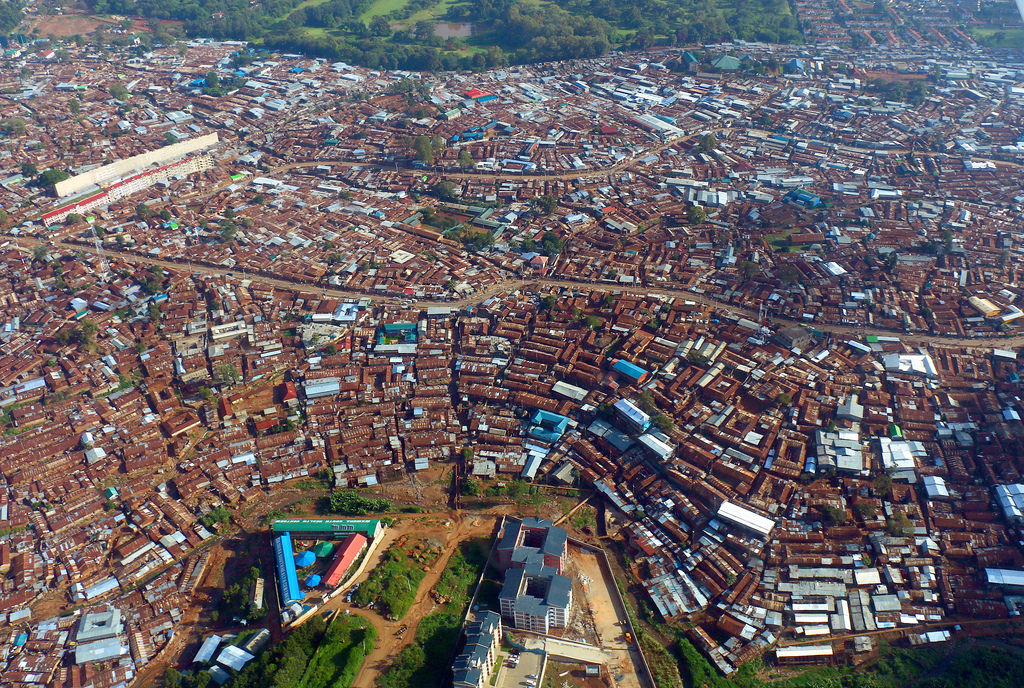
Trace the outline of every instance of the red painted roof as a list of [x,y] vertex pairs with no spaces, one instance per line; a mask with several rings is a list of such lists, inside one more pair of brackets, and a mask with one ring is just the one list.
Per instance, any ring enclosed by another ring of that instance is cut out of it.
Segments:
[[338,585],[358,556],[367,542],[367,538],[360,533],[353,533],[346,538],[338,549],[334,560],[325,574],[323,582],[326,587],[332,588]]

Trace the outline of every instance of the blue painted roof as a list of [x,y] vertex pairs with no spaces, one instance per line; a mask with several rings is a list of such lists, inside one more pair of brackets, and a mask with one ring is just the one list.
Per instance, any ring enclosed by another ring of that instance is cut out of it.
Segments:
[[614,370],[630,377],[638,381],[649,373],[645,370],[628,361],[620,359],[616,359],[611,366],[613,370]]
[[273,546],[275,558],[280,596],[283,605],[288,605],[303,600],[304,596],[299,587],[290,533],[285,532],[274,538]]

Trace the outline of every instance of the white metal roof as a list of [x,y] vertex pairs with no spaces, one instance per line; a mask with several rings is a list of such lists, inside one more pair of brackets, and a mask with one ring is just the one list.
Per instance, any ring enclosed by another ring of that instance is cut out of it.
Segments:
[[808,657],[833,656],[832,646],[828,644],[823,645],[808,645],[800,646],[780,647],[776,648],[776,656],[779,658],[797,658]]
[[1024,587],[1024,570],[986,568],[985,572],[988,583],[996,585],[1019,586]]
[[766,537],[771,531],[775,525],[774,521],[758,514],[740,505],[726,501],[719,507],[717,515],[722,518],[735,524],[745,527]]

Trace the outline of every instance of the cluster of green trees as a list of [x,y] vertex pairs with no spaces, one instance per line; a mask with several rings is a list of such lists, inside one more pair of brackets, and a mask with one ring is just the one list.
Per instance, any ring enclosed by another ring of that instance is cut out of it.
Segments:
[[522,251],[527,252],[536,252],[546,256],[555,256],[560,254],[564,248],[564,242],[558,234],[548,229],[542,237],[541,241],[538,242],[531,238],[525,239],[521,244]]
[[340,615],[327,628],[324,638],[308,666],[302,681],[296,688],[350,688],[367,654],[373,649],[377,634],[376,629],[358,616]]
[[[931,648],[897,648],[885,645],[884,641],[878,660],[863,667],[831,667],[815,668],[795,676],[771,682],[772,688],[899,688],[910,685],[920,688],[1006,688],[1020,685],[1020,677],[1024,667],[1024,655],[1019,651],[1006,651],[983,645],[938,650]],[[762,664],[759,659],[746,665],[730,678],[723,677],[685,636],[681,629],[672,629],[677,638],[672,648],[678,659],[681,673],[686,685],[708,688],[760,688],[766,684],[760,679]]]
[[459,225],[443,233],[445,237],[451,239],[458,241],[469,251],[475,253],[489,248],[494,245],[495,241],[494,235],[488,230],[484,229],[478,229],[465,225]]
[[446,600],[436,612],[422,619],[417,628],[413,643],[400,652],[386,672],[381,675],[378,681],[378,688],[430,688],[451,684],[451,661],[461,633],[462,616],[470,600],[472,589],[486,562],[487,550],[482,543],[472,541],[463,544],[451,557],[435,589]]
[[391,511],[393,506],[389,500],[382,498],[365,497],[355,490],[344,489],[334,491],[328,496],[321,499],[320,508],[321,512],[345,515],[360,516],[375,513],[381,513]]
[[379,613],[393,619],[400,619],[407,613],[413,602],[420,583],[425,576],[425,572],[420,564],[412,559],[402,550],[392,547],[355,592],[352,598],[355,603],[362,606],[374,604]]
[[641,409],[651,417],[651,421],[653,425],[663,432],[669,432],[674,428],[674,424],[670,418],[661,412],[651,391],[646,390],[638,396],[638,404]]
[[183,21],[186,35],[263,41],[265,46],[376,67],[432,71],[458,69],[482,70],[506,64],[602,56],[618,45],[638,48],[737,39],[795,43],[803,39],[787,0],[568,0],[563,3],[534,3],[527,0],[470,0],[449,5],[444,20],[473,23],[479,31],[468,41],[486,50],[458,52],[459,42],[438,37],[430,20],[395,29],[391,23],[403,21],[416,11],[437,5],[437,0],[406,0],[386,16],[376,16],[364,23],[358,16],[369,6],[369,0],[334,0],[302,6],[301,0],[266,0],[253,6],[246,0],[87,0],[96,13],[137,14],[148,17]]
[[15,117],[13,118],[8,118],[0,119],[0,133],[10,136],[19,136],[25,133],[26,129],[26,121],[22,118]]
[[878,79],[872,82],[870,87],[882,100],[904,102],[916,106],[923,104],[929,93],[930,89],[927,82],[923,80],[904,81],[898,80],[893,81]]
[[432,165],[436,156],[444,149],[445,143],[443,138],[439,136],[431,137],[420,135],[410,139],[408,143],[413,156],[417,160],[427,165]]
[[[297,628],[282,642],[263,651],[238,674],[225,684],[225,688],[350,688],[366,655],[373,647],[376,637],[376,631],[359,617],[340,615],[328,626],[320,616],[315,616]],[[165,674],[165,684],[170,688],[191,688],[191,685],[182,683],[172,684]]]
[[250,622],[259,622],[267,617],[267,606],[258,607],[252,604],[252,592],[256,579],[261,577],[260,568],[253,566],[244,577],[228,586],[221,597],[216,612],[218,619],[222,618],[227,620],[229,624],[236,618]]
[[24,16],[21,11],[24,5],[20,0],[10,0],[0,3],[0,34],[8,34],[16,28]]
[[[201,520],[204,526],[208,527],[212,527],[218,524],[227,523],[231,521],[231,515],[227,508],[222,505],[214,508],[210,512],[203,516]],[[209,393],[211,391],[202,387],[201,392],[204,388]]]
[[56,336],[57,342],[62,346],[66,346],[73,343],[84,349],[91,348],[95,343],[95,337],[98,330],[98,326],[95,322],[88,320],[83,320],[80,324],[70,329],[64,329],[58,332]]
[[56,183],[68,179],[71,175],[66,170],[60,169],[50,169],[40,174],[35,183],[39,186],[51,191],[53,187]]
[[151,295],[162,293],[164,286],[164,281],[165,275],[162,269],[158,266],[150,266],[142,279],[140,286],[145,293]]
[[518,63],[576,58],[589,58],[602,56],[611,50],[615,30],[612,25],[598,14],[585,7],[580,7],[577,12],[569,12],[555,4],[535,5],[517,0],[473,0],[452,6],[448,18],[457,21],[470,21],[489,28],[489,32],[479,40],[498,46],[506,53],[509,61]]

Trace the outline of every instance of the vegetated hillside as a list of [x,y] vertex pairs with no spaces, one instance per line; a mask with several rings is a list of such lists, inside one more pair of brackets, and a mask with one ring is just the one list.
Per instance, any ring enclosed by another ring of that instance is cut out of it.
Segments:
[[22,0],[8,0],[4,2],[0,2],[0,34],[6,34],[12,31],[20,22],[23,17],[21,10],[23,6]]
[[[508,0],[266,0],[251,8],[247,0],[88,0],[97,13],[138,14],[151,18],[183,20],[187,35],[260,41],[265,45],[375,67],[427,70],[452,69],[483,69],[506,64],[600,56],[615,48],[646,47],[733,39],[798,42],[802,37],[788,0]],[[436,31],[437,22],[453,23],[460,30]]]

